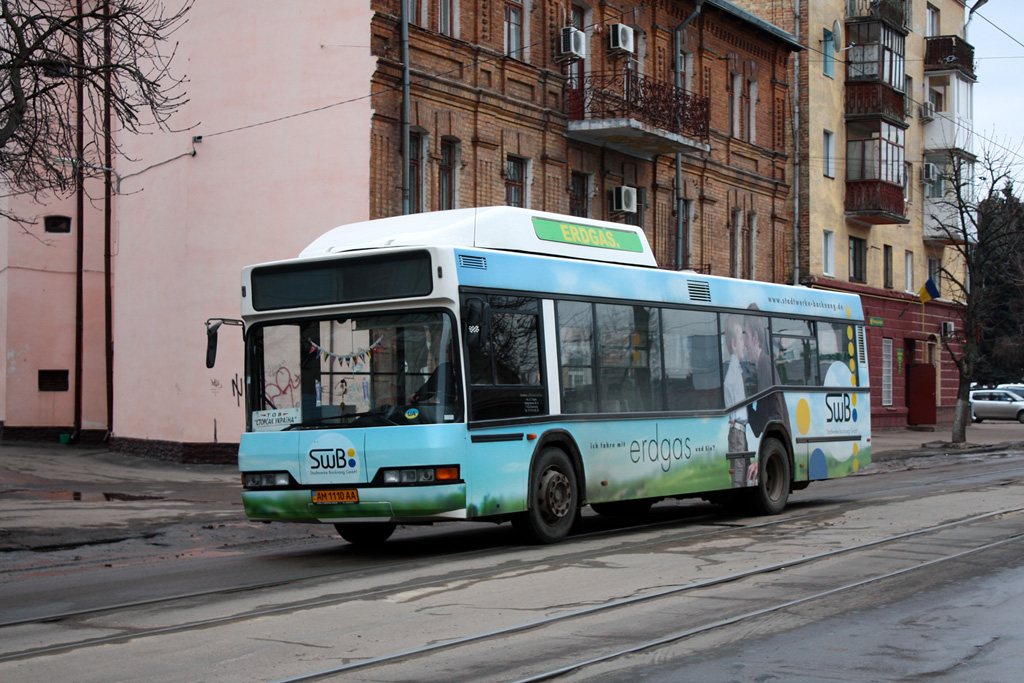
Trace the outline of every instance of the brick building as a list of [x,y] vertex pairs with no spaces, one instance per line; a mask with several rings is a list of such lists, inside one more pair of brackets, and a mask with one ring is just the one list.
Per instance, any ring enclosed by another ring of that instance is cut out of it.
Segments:
[[[370,218],[401,214],[406,196],[409,212],[498,204],[508,204],[642,225],[662,266],[769,281],[784,281],[791,230],[786,150],[790,135],[788,68],[792,52],[801,49],[791,35],[724,0],[593,3],[535,0],[411,2],[408,20],[408,76],[402,56],[402,3],[397,0],[374,0],[372,49],[379,62],[374,78]],[[403,78],[408,78],[409,179],[402,183]]]

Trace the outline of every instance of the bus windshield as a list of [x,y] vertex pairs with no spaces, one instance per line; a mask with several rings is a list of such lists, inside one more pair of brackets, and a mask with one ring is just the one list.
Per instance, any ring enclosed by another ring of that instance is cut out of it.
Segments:
[[455,348],[452,316],[445,311],[419,311],[415,312],[295,320],[255,325],[247,339],[250,361],[248,430],[252,431],[388,426],[461,421],[464,405]]

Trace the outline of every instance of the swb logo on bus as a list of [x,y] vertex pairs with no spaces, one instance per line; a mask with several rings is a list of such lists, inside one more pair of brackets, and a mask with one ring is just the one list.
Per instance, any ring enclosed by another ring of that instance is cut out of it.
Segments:
[[305,454],[304,465],[309,481],[330,481],[334,482],[357,480],[359,473],[359,463],[354,445],[347,437],[334,433],[328,433],[320,436],[311,444]]

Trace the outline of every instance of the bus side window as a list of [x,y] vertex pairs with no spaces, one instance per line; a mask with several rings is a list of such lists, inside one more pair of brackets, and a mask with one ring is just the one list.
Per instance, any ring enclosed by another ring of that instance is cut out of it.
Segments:
[[664,365],[665,409],[670,411],[715,409],[723,407],[722,380],[718,323],[716,314],[712,312],[664,308],[662,312],[665,360]]
[[557,301],[556,307],[559,347],[559,362],[561,373],[561,392],[562,412],[567,413],[588,413],[596,411],[596,390],[594,378],[594,325],[592,304],[574,301]]
[[490,378],[490,341],[489,308],[486,302],[482,298],[472,297],[464,300],[464,320],[466,345],[469,368],[469,375],[470,383],[488,382]]

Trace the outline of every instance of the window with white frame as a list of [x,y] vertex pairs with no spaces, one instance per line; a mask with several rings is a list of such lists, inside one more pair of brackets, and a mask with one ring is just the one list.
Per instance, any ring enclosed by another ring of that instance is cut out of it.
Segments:
[[833,231],[825,230],[823,233],[823,275],[831,277],[834,276],[835,250],[835,235]]
[[882,406],[890,406],[893,404],[893,338],[882,338]]
[[835,66],[835,37],[833,32],[828,29],[823,29],[822,47],[823,59],[823,74],[830,78],[834,78]]
[[505,0],[504,15],[504,54],[520,59],[525,58],[522,53],[524,46],[524,2],[513,0]]
[[913,252],[909,251],[905,251],[905,291],[909,293],[915,292],[914,285],[914,263]]
[[834,132],[827,130],[823,130],[823,173],[826,177],[835,178],[835,136]]
[[928,276],[936,286],[936,290],[941,294],[942,288],[942,270],[940,258],[930,257],[928,259]]
[[940,12],[937,7],[929,3],[926,9],[926,37],[933,37],[940,36]]
[[894,28],[878,21],[847,25],[847,39],[848,50],[846,54],[847,78],[853,80],[880,80],[902,93],[904,89],[905,67],[905,36]]
[[847,170],[846,179],[851,181],[862,180],[880,180],[902,185],[905,168],[905,131],[901,128],[880,120],[848,125],[847,156],[846,160]]

